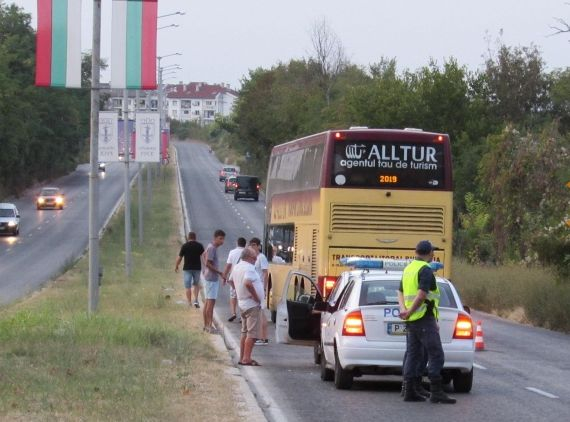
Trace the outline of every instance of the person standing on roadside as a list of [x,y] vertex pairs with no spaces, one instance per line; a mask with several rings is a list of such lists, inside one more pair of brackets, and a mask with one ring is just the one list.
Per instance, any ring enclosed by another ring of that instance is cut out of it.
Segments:
[[229,252],[226,264],[223,275],[230,287],[230,299],[229,301],[231,314],[227,321],[232,322],[237,318],[237,298],[235,288],[235,284],[231,275],[232,274],[232,270],[239,261],[241,256],[241,254],[246,245],[246,239],[240,236],[237,240],[237,247],[233,249]]
[[404,303],[400,310],[400,318],[406,321],[407,329],[407,347],[404,371],[404,401],[425,401],[425,397],[419,394],[416,385],[419,366],[424,364],[423,359],[423,353],[427,351],[428,359],[428,376],[430,380],[430,402],[435,403],[455,404],[456,400],[447,396],[443,391],[441,371],[444,365],[444,354],[441,342],[438,325],[440,292],[433,272],[428,263],[433,260],[433,246],[429,241],[425,240],[419,242],[416,247],[416,259],[409,264],[404,270],[400,288]]
[[[223,245],[225,238],[225,232],[219,229],[214,232],[214,236],[212,241],[207,247],[202,255],[204,264],[203,273],[205,284],[205,304],[203,312],[204,322],[204,330],[215,335],[217,331],[213,324],[213,312],[219,289],[219,277],[224,275],[218,268],[219,263],[218,256],[218,248]],[[225,282],[225,278],[222,278]]]
[[178,272],[179,266],[183,258],[184,259],[183,272],[183,277],[187,300],[190,307],[192,304],[192,287],[194,291],[194,301],[193,303],[196,308],[200,307],[198,300],[200,285],[201,261],[201,256],[204,251],[203,245],[196,241],[196,234],[193,232],[189,232],[187,238],[187,242],[183,244],[181,248],[175,264],[175,272]]
[[256,249],[251,247],[245,247],[242,252],[239,262],[232,271],[232,276],[235,284],[237,299],[242,321],[240,343],[240,355],[239,364],[249,366],[260,366],[259,363],[251,358],[256,339],[258,336],[261,313],[261,304],[263,300],[263,284],[255,268],[257,253]]
[[249,245],[257,251],[257,256],[255,264],[255,268],[263,284],[263,296],[261,306],[260,325],[259,336],[255,343],[257,345],[267,345],[269,342],[267,332],[268,321],[265,312],[267,307],[265,294],[266,294],[268,286],[268,271],[269,267],[267,258],[261,251],[261,242],[259,238],[254,237],[249,241]]

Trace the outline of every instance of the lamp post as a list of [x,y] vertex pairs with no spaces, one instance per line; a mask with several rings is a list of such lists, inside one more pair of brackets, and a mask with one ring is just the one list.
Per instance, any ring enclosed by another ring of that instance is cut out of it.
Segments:
[[181,11],[177,11],[175,12],[159,16],[156,18],[162,18],[175,15],[185,15],[185,12]]
[[158,27],[157,30],[163,29],[171,27],[179,27],[179,25],[177,24],[169,24],[171,25],[161,26],[163,27]]

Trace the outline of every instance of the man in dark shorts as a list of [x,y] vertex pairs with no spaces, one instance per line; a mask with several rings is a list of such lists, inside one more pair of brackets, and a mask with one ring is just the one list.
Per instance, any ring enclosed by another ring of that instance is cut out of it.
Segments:
[[190,307],[192,303],[192,287],[194,290],[194,307],[199,308],[198,298],[200,287],[201,261],[201,256],[204,251],[204,248],[202,244],[196,241],[196,234],[193,232],[188,232],[188,241],[182,245],[178,256],[176,260],[175,269],[177,273],[182,259],[184,258],[183,272],[184,276],[184,284],[186,291],[186,296]]

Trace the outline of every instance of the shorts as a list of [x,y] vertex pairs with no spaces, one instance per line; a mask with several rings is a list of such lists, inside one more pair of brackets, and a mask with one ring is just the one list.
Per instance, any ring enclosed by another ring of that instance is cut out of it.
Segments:
[[184,281],[184,285],[186,289],[199,285],[200,281],[200,274],[201,274],[200,270],[185,270],[183,271]]
[[205,280],[205,299],[216,300],[218,295],[219,288],[219,284],[221,284],[217,281],[211,281]]
[[252,308],[247,309],[246,311],[240,310],[242,323],[241,329],[241,333],[242,337],[253,338],[258,338],[259,329],[260,323],[260,305]]

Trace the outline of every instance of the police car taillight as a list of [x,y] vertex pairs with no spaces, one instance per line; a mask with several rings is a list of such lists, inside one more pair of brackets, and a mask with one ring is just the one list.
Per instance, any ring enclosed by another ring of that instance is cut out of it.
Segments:
[[473,323],[470,317],[462,314],[459,314],[456,321],[454,333],[453,338],[456,339],[474,339],[473,332]]
[[344,322],[342,332],[342,336],[365,336],[365,332],[364,327],[362,315],[360,310],[358,310],[350,313],[346,316]]

